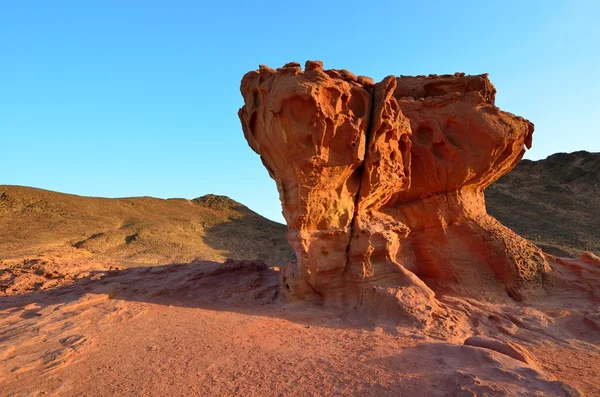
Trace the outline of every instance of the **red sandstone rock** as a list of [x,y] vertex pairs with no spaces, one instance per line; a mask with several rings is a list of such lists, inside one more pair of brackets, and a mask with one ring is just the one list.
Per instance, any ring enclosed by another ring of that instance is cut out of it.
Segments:
[[323,71],[320,62],[308,62],[304,73],[294,63],[276,71],[263,67],[244,76],[241,87],[246,104],[239,112],[246,138],[252,149],[259,153],[264,164],[277,184],[285,218],[289,228],[288,238],[297,256],[298,264],[296,269],[286,269],[290,274],[283,283],[294,295],[304,297],[311,295],[318,300],[326,292],[341,297],[342,273],[345,267],[356,198],[360,185],[360,173],[356,172],[364,160],[366,136],[371,112],[371,98],[365,87],[356,82],[357,78],[345,71]]
[[464,345],[484,348],[493,350],[530,365],[535,368],[539,367],[537,363],[530,353],[526,351],[523,347],[513,342],[507,342],[480,335],[468,337],[464,342]]
[[239,113],[246,139],[276,181],[289,230],[288,237],[298,261],[284,270],[282,284],[288,297],[370,308],[394,302],[401,314],[424,321],[436,303],[431,287],[440,292],[450,291],[471,296],[488,296],[508,292],[513,298],[520,299],[540,290],[541,280],[548,267],[539,250],[486,214],[483,189],[515,166],[531,143],[533,125],[525,119],[501,111],[494,105],[495,89],[486,75],[468,76],[461,74],[439,76],[399,77],[389,76],[375,85],[370,78],[356,76],[345,70],[323,70],[322,63],[308,61],[304,73],[296,62],[275,70],[265,67],[244,76],[240,89],[246,103]]
[[590,252],[583,252],[579,259],[583,262],[593,265],[600,268],[600,257],[596,256],[594,253]]
[[533,125],[527,120],[499,110],[494,104],[495,89],[485,75],[468,76],[458,75],[452,76],[417,78],[403,77],[397,79],[396,97],[404,115],[410,120],[413,142],[411,153],[411,189],[398,192],[386,205],[384,210],[411,229],[401,261],[420,277],[436,280],[459,289],[480,289],[483,295],[490,286],[489,278],[498,277],[513,297],[521,300],[523,293],[532,292],[528,285],[539,285],[541,275],[548,270],[546,262],[538,249],[500,224],[486,213],[483,189],[513,168],[531,145]]

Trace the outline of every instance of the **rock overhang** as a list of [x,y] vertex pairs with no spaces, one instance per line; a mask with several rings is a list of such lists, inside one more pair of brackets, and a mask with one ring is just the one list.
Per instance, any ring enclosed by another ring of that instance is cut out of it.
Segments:
[[507,294],[519,300],[535,294],[548,267],[539,249],[500,224],[485,211],[483,189],[515,166],[531,143],[533,124],[522,118],[500,110],[494,104],[496,91],[486,74],[471,76],[465,74],[387,77],[378,83],[345,70],[325,70],[320,61],[308,61],[303,72],[299,63],[288,63],[278,70],[264,66],[243,76],[241,88],[245,103],[239,113],[246,139],[276,182],[289,231],[288,238],[299,260],[284,270],[284,292],[291,298],[369,308],[379,300],[396,300],[405,312],[411,312],[408,296],[432,300],[435,291],[475,295]]

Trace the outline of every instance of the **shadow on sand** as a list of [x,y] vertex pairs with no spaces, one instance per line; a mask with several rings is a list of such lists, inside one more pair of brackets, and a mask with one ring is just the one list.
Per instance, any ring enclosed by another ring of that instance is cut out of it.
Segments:
[[[8,296],[0,297],[0,311],[22,308],[33,303],[42,308],[52,305],[75,302],[91,294],[105,295],[110,299],[144,302],[163,305],[221,311],[228,311],[251,315],[278,317],[306,325],[315,325],[339,328],[372,328],[358,320],[343,318],[340,312],[314,305],[285,303],[280,296],[279,283],[279,271],[270,268],[261,261],[241,261],[229,260],[224,263],[210,262],[197,262],[90,272],[86,276],[57,287]],[[28,311],[24,311],[21,316],[28,316]]]
[[280,266],[293,260],[295,256],[286,238],[287,226],[267,219],[241,206],[237,211],[245,211],[244,215],[240,217],[232,217],[226,222],[221,222],[204,230],[203,243],[222,252],[228,257],[238,260],[246,259],[263,261],[271,266]]

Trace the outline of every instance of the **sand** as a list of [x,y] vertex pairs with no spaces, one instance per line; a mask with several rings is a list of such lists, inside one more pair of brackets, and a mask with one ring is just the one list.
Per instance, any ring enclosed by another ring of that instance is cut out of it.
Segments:
[[[577,260],[550,258],[554,275],[547,284],[547,295],[532,303],[492,303],[448,296],[438,298],[452,315],[421,329],[379,320],[375,322],[356,315],[316,306],[284,303],[278,292],[279,270],[253,261],[220,263],[204,262],[125,268],[112,263],[56,256],[24,259],[0,275],[0,396],[58,395],[63,396],[164,395],[323,396],[443,396],[600,395],[600,312],[599,307],[600,267],[592,255]],[[465,340],[476,335],[475,346],[463,345]]]

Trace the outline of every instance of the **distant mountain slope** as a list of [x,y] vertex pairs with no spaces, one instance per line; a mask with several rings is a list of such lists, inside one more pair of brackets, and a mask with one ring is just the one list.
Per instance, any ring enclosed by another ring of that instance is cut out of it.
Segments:
[[485,191],[488,212],[504,224],[530,240],[549,253],[563,256],[568,255],[577,255],[583,250],[600,253],[600,153],[592,153],[581,151],[572,153],[558,153],[538,161],[522,160],[513,171],[500,179]]
[[224,196],[207,195],[193,200],[179,199],[160,199],[145,197],[111,199],[76,196],[27,187],[0,185],[0,260],[62,251],[66,256],[78,256],[107,258],[133,264],[158,264],[189,261],[196,259],[221,261],[228,257],[239,259],[260,259],[271,265],[280,265],[294,256],[285,238],[286,226],[271,221],[255,213],[244,206]]

